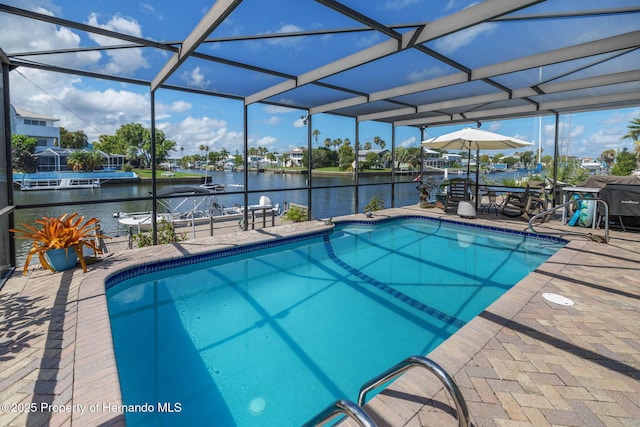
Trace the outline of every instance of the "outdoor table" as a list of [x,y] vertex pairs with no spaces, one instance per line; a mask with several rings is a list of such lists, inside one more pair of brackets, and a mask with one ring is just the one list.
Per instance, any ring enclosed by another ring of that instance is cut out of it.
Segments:
[[251,214],[252,221],[251,224],[251,228],[255,230],[255,212],[261,210],[262,210],[263,222],[263,228],[266,227],[266,220],[267,212],[271,212],[272,222],[272,226],[276,225],[275,224],[275,214],[274,209],[272,205],[251,205],[248,207]]
[[489,203],[484,205],[480,205],[480,209],[481,213],[486,208],[488,213],[492,208],[495,209],[496,215],[498,214],[501,205],[497,201],[497,196],[502,191],[497,188],[499,187],[487,186],[480,186],[479,188],[483,193],[484,191],[487,197],[488,197]]
[[[568,186],[562,188],[563,195],[562,200],[563,206],[567,201],[569,193],[578,193],[582,195],[587,193],[594,194],[594,197],[597,197],[602,188],[588,187],[582,187]],[[567,220],[568,206],[565,206],[562,212],[562,224],[566,226]],[[595,211],[593,215],[592,225],[592,229],[596,229],[597,219],[596,221],[597,216]]]

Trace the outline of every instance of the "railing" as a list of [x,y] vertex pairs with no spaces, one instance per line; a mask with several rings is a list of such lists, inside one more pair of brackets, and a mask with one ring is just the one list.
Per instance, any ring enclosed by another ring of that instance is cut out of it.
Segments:
[[440,380],[452,397],[456,407],[459,427],[471,427],[470,416],[465,400],[453,378],[437,363],[425,357],[419,356],[411,356],[364,384],[360,390],[357,404],[347,400],[339,400],[330,405],[303,426],[308,427],[323,425],[341,413],[351,417],[362,427],[376,427],[375,423],[366,412],[362,409],[368,392],[401,375],[413,367],[423,367],[432,373]]
[[330,405],[303,426],[304,427],[320,426],[325,424],[332,419],[342,413],[352,418],[362,427],[376,427],[375,423],[365,411],[359,406],[348,400],[338,400]]
[[[547,216],[560,209],[563,209],[570,205],[575,203],[579,201],[592,201],[596,202],[596,207],[599,201],[601,203],[604,205],[605,215],[605,243],[609,243],[609,211],[608,204],[603,199],[590,197],[579,197],[557,206],[539,213],[535,215],[529,219],[528,227],[531,232],[540,233],[533,228],[533,223],[537,218]],[[588,235],[591,233],[581,233],[572,232],[564,234]],[[597,208],[594,212],[594,222],[595,220],[595,216],[597,213]]]
[[459,427],[470,427],[470,415],[464,399],[453,378],[439,365],[435,362],[427,358],[419,356],[411,356],[364,384],[360,390],[358,401],[358,406],[364,405],[367,393],[372,390],[380,386],[386,382],[396,378],[408,370],[414,367],[421,367],[426,369],[435,375],[440,380],[452,397],[457,411]]

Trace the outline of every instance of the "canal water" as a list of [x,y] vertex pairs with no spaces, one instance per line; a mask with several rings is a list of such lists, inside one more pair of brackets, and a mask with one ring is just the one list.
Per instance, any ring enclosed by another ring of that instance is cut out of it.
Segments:
[[[146,182],[136,184],[114,185],[105,184],[98,188],[30,191],[14,191],[15,205],[29,205],[49,203],[66,203],[71,206],[22,209],[15,210],[15,224],[19,227],[22,223],[33,224],[35,220],[44,216],[57,217],[65,213],[77,213],[88,218],[96,217],[100,220],[102,231],[108,235],[123,235],[127,232],[118,222],[113,213],[122,212],[135,212],[152,210],[151,201],[127,201],[98,204],[87,204],[83,202],[94,200],[120,199],[150,196],[151,184]],[[314,219],[320,219],[360,212],[372,197],[376,196],[384,201],[384,207],[391,207],[391,191],[390,176],[361,176],[359,180],[360,184],[387,184],[360,187],[359,206],[354,206],[355,192],[351,175],[335,176],[321,176],[313,175],[312,180],[312,187],[331,186],[326,189],[314,189],[311,204]],[[249,195],[249,205],[258,204],[261,195],[265,195],[282,208],[285,203],[308,205],[308,190],[279,190],[306,187],[308,176],[299,174],[265,173],[249,172],[247,190],[257,192]],[[242,185],[244,177],[243,172],[208,172],[210,182],[227,185],[227,191],[216,195],[216,202],[225,207],[244,204],[243,187],[234,185]],[[419,193],[416,188],[417,183],[412,182],[413,176],[399,176],[396,181],[403,181],[395,186],[395,207],[417,204]],[[23,260],[30,245],[30,241],[16,240],[17,260]],[[198,201],[194,198],[185,203],[184,208],[188,209]],[[435,182],[441,182],[444,176],[434,176]],[[158,184],[158,190],[172,185],[167,184]],[[514,178],[505,174],[496,174],[500,178]],[[205,172],[189,170],[189,173],[197,174]]]

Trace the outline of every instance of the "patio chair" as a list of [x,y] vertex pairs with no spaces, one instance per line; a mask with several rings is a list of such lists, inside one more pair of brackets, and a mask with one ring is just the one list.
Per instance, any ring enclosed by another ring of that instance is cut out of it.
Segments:
[[[547,200],[543,191],[539,190],[535,190],[530,186],[528,184],[524,192],[514,192],[507,194],[502,209],[503,214],[510,217],[515,217],[522,216],[527,219],[547,209]],[[506,210],[510,207],[516,208],[516,210]]]
[[445,213],[451,207],[457,207],[460,201],[465,201],[470,200],[469,188],[469,184],[467,179],[463,178],[454,178],[449,181],[447,198],[445,208]]

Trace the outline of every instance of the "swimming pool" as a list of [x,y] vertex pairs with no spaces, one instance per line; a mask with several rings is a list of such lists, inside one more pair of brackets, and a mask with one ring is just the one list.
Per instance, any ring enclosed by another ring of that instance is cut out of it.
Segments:
[[407,218],[386,221],[378,225],[364,222],[339,223],[332,231],[191,257],[119,273],[107,280],[107,296],[115,350],[123,398],[132,411],[126,413],[127,425],[200,424],[227,426],[244,425],[300,425],[336,399],[355,399],[361,384],[411,354],[426,355],[564,245],[565,241],[429,219]]

